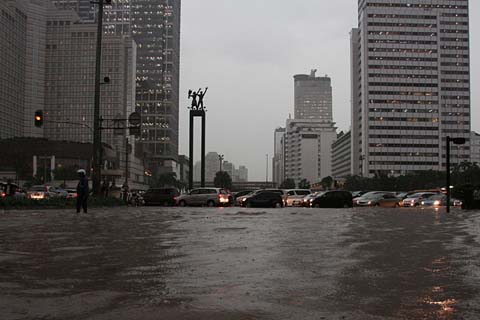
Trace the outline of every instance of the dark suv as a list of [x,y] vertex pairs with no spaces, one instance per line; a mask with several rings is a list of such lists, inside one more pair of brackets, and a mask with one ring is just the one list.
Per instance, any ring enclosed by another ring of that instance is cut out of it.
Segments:
[[268,207],[279,208],[283,207],[283,199],[281,195],[277,192],[271,191],[263,191],[254,194],[248,197],[242,202],[242,206],[247,207]]
[[320,208],[349,208],[353,207],[352,196],[350,192],[346,191],[328,191],[321,193],[311,200],[310,206]]
[[174,206],[176,203],[176,197],[178,197],[180,193],[176,188],[152,188],[145,192],[143,196],[144,201],[146,205],[155,205]]

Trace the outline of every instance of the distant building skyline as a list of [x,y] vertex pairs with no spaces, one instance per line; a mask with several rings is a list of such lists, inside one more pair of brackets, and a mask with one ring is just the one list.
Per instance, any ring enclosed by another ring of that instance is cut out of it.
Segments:
[[333,118],[332,107],[333,109],[331,80],[328,76],[322,77],[316,77],[317,70],[313,69],[310,74],[311,75],[299,74],[294,76],[294,118],[298,120],[302,119],[315,120],[327,122],[333,122]]

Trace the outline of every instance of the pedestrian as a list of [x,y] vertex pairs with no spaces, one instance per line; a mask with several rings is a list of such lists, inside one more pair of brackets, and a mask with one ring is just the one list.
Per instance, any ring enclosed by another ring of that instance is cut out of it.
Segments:
[[88,180],[86,176],[86,171],[83,169],[79,169],[77,172],[79,179],[79,181],[77,187],[77,200],[76,205],[77,213],[80,213],[80,209],[83,208],[83,212],[87,214],[87,204],[89,193],[89,189]]

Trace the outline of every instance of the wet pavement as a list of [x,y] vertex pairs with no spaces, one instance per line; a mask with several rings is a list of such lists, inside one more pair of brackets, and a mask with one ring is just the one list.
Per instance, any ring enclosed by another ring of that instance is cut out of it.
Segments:
[[463,212],[455,209],[450,215],[442,211],[403,208],[399,209],[315,209],[169,208],[147,207],[142,208],[98,209],[87,215],[76,215],[66,211],[0,211],[0,319],[163,319],[221,320],[286,319],[478,319],[480,315],[480,212]]

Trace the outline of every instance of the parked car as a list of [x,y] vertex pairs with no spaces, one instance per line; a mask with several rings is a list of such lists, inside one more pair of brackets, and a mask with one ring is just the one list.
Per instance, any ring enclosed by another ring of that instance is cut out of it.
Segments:
[[311,190],[305,189],[289,189],[284,191],[286,192],[285,206],[301,206],[303,202],[303,198],[308,195],[312,193]]
[[310,206],[317,208],[348,208],[353,207],[353,203],[352,194],[347,191],[326,191],[318,194],[315,198],[310,201]]
[[[437,195],[433,195],[428,198],[421,201],[421,206],[424,207],[437,207],[446,206],[447,202],[447,196],[443,194],[435,194]],[[450,200],[450,205],[453,206],[462,206],[462,201],[452,198]]]
[[254,194],[257,192],[261,191],[259,190],[255,190],[257,191],[252,191],[246,194],[238,196],[238,194],[235,198],[235,205],[240,206],[242,206],[243,200]]
[[77,191],[76,189],[68,188],[70,189],[65,189],[65,190],[67,193],[67,199],[77,198],[78,194],[77,196]]
[[67,198],[68,196],[68,192],[62,188],[56,187],[53,188],[53,189],[56,193],[57,194],[56,197],[63,198]]
[[235,200],[239,197],[240,197],[250,194],[256,190],[243,190],[238,192],[237,192],[233,194],[233,196]]
[[358,199],[357,204],[359,206],[368,206],[373,207],[371,206],[390,207],[399,207],[402,200],[401,198],[397,198],[393,193],[385,192],[378,192],[374,193],[370,193],[366,194]]
[[421,202],[431,197],[432,196],[437,195],[440,193],[424,192],[420,192],[408,196],[408,197],[403,200],[403,206],[406,207],[415,207],[421,205]]
[[383,191],[372,191],[365,193],[359,197],[355,197],[354,196],[353,201],[354,206],[359,206],[359,203],[358,203],[361,199],[362,201],[366,198],[367,198],[371,197],[377,194],[384,194],[389,192]]
[[39,200],[53,198],[57,197],[57,192],[56,192],[54,187],[50,186],[40,185],[35,185],[37,186],[33,186],[28,190],[27,195],[27,197],[34,200]]
[[248,207],[267,207],[280,208],[284,206],[284,201],[282,196],[278,192],[270,191],[265,191],[261,192],[258,192],[244,199],[241,206]]
[[322,191],[318,191],[320,192],[317,192],[310,194],[306,196],[302,199],[302,207],[310,207],[311,205],[311,201],[313,201],[313,199],[322,193],[324,192]]
[[220,206],[228,206],[230,203],[229,194],[226,190],[218,188],[199,188],[197,189],[192,189],[189,193],[180,195],[176,199],[176,204],[180,206],[207,206],[211,207]]
[[155,205],[172,206],[176,205],[176,199],[180,194],[177,188],[152,188],[148,190],[142,195],[141,195],[146,206],[151,205]]

